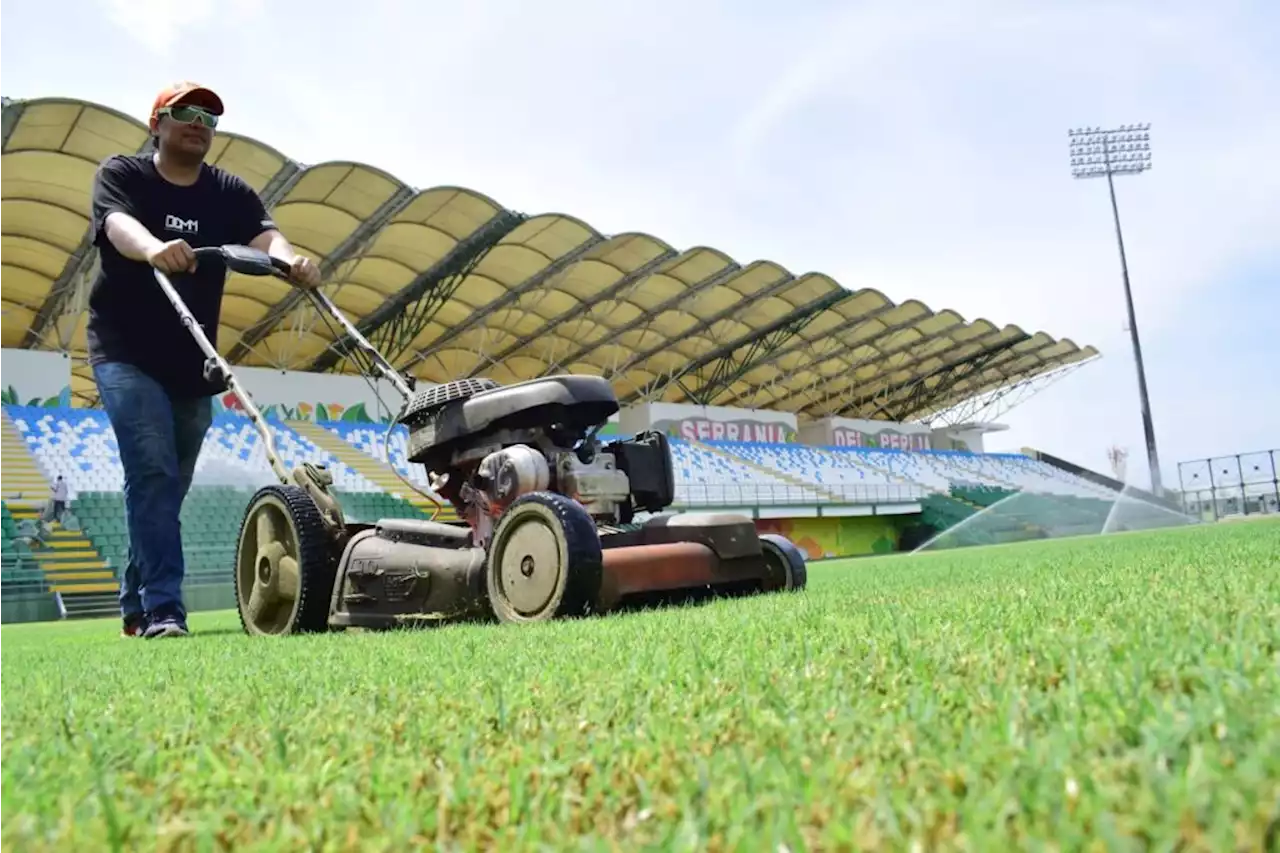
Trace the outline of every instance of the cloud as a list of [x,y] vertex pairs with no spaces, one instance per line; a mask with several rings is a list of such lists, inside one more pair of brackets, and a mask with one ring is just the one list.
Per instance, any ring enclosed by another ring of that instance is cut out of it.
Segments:
[[[297,50],[286,74],[264,76],[260,61],[280,39],[275,28],[230,25],[231,14],[266,16],[262,3],[98,1],[128,38],[102,38],[102,18],[68,20],[56,45],[5,41],[6,93],[83,95],[116,105],[148,102],[156,74],[207,75],[235,105],[227,129],[256,136],[307,162],[336,158],[368,161],[418,186],[461,183],[525,212],[565,211],[607,232],[646,230],[678,246],[712,245],[743,261],[764,258],[927,304],[1100,346],[1105,357],[1004,418],[1014,428],[999,439],[1038,445],[1080,461],[1105,466],[1105,447],[1114,441],[1142,446],[1115,242],[1105,184],[1070,178],[1066,129],[1083,124],[1153,123],[1154,170],[1116,183],[1160,439],[1189,453],[1207,432],[1190,400],[1258,399],[1247,426],[1229,424],[1214,432],[1215,447],[1280,428],[1274,397],[1257,393],[1258,375],[1225,370],[1212,394],[1201,386],[1215,375],[1175,353],[1202,337],[1207,308],[1241,288],[1242,269],[1275,283],[1274,232],[1280,217],[1280,172],[1271,165],[1280,144],[1280,66],[1267,39],[1280,23],[1275,3],[1132,0],[917,2],[812,0],[803,5],[563,0],[549,6],[371,0],[351,9],[325,0],[273,0],[270,11]],[[1215,337],[1213,358],[1224,364],[1262,364],[1276,349],[1247,353],[1243,335]],[[64,10],[31,4],[8,11],[31,32],[59,19]],[[135,72],[139,43],[163,58]]]
[[201,37],[201,30],[231,24],[240,25],[260,18],[265,11],[264,0],[99,0],[107,18],[133,39],[157,56],[168,57],[185,51],[184,38],[196,39]]

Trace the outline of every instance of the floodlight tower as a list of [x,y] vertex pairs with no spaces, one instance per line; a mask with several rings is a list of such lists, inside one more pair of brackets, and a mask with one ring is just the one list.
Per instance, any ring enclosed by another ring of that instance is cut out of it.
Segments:
[[1134,354],[1152,489],[1157,496],[1163,496],[1162,483],[1142,354],[1113,179],[1113,175],[1138,174],[1151,168],[1150,128],[1148,124],[1122,125],[1113,129],[1090,127],[1069,130],[1071,164],[1073,176],[1078,179],[1105,177],[1108,185],[1120,257],[1129,328]]

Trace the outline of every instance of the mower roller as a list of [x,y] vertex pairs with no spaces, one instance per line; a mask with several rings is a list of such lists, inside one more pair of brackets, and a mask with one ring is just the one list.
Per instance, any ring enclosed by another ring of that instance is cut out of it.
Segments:
[[[262,438],[267,458],[279,482],[261,487],[249,501],[239,533],[234,573],[237,606],[244,629],[250,635],[284,635],[356,628],[383,629],[464,620],[523,623],[609,612],[632,604],[801,589],[807,578],[805,554],[783,536],[757,533],[752,519],[733,513],[666,512],[675,499],[672,460],[666,435],[652,429],[604,444],[596,434],[621,407],[608,381],[592,375],[554,375],[508,385],[477,377],[415,389],[318,289],[304,291],[320,311],[332,317],[404,400],[394,423],[408,428],[408,462],[425,466],[433,490],[455,507],[460,523],[421,519],[383,519],[373,523],[346,521],[327,467],[309,462],[287,471],[276,452],[270,427],[165,274],[156,269],[155,277],[205,355],[204,376],[218,387],[233,391]],[[288,265],[252,247],[230,245],[195,249],[198,262],[220,262],[243,275],[287,277]],[[406,484],[441,508],[441,501],[406,480]]]

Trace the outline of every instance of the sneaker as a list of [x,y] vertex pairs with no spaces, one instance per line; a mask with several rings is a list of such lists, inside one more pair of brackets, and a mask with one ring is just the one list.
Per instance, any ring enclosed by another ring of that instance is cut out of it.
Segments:
[[137,637],[142,636],[146,626],[146,621],[144,617],[139,615],[139,616],[124,617],[121,633],[121,637]]
[[144,638],[149,639],[161,637],[182,636],[190,636],[184,618],[174,615],[164,615],[152,620],[143,633]]

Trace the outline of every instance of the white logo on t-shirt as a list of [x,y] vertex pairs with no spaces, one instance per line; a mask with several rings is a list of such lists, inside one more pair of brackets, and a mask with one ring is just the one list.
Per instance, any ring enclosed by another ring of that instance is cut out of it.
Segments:
[[198,233],[199,227],[199,223],[197,219],[183,219],[174,215],[170,214],[165,216],[165,226],[166,230],[173,231],[180,233],[194,234]]

